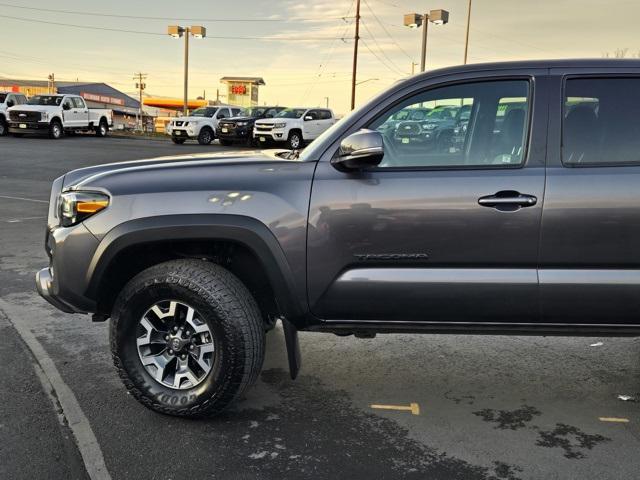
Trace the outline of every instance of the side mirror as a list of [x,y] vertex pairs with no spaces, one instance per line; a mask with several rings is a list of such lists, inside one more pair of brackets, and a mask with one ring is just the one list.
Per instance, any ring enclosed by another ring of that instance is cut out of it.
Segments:
[[217,115],[217,118],[220,119],[226,118],[225,114],[223,113],[221,113]]
[[379,165],[384,156],[384,147],[382,135],[377,131],[363,129],[343,139],[341,143],[336,157],[331,160],[332,165],[340,170],[356,170]]
[[315,119],[310,115],[308,115],[304,117],[304,121],[311,121]]
[[67,111],[71,109],[71,106],[69,104],[65,103],[64,102],[63,107],[62,105],[63,110]]
[[12,100],[9,100],[7,103],[7,107],[13,107],[15,104],[16,103]]

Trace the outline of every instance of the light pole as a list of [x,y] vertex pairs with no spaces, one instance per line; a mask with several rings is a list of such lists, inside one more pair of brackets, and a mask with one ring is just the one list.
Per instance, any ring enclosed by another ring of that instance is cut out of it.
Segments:
[[448,23],[449,17],[449,12],[441,9],[437,9],[424,14],[412,13],[404,15],[404,25],[411,28],[416,28],[423,27],[421,65],[421,71],[424,72],[426,65],[427,38],[428,30],[428,23],[430,22],[438,25],[442,25]]
[[168,27],[168,34],[176,39],[184,36],[185,40],[184,53],[184,97],[183,112],[185,116],[188,114],[188,71],[189,49],[189,37],[192,36],[195,38],[202,38],[206,37],[206,28],[202,26],[198,26],[184,27],[175,25]]
[[467,19],[466,32],[465,41],[464,60],[464,64],[467,64],[468,58],[469,35],[470,30],[471,12],[472,4],[472,0],[468,0],[468,12]]

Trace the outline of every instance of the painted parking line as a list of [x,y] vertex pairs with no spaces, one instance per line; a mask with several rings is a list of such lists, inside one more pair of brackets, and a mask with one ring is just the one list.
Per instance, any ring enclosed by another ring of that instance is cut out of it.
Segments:
[[43,219],[47,217],[41,216],[33,216],[35,217],[31,217],[17,218],[11,219],[4,221],[7,223],[20,223],[24,221],[40,219]]
[[626,418],[610,417],[599,417],[599,420],[603,422],[622,423],[628,423],[631,421],[630,420]]
[[420,409],[419,404],[415,403],[411,403],[411,404],[407,406],[401,405],[395,405],[373,404],[369,406],[373,409],[387,410],[404,411],[408,411],[415,415],[420,415]]
[[25,201],[48,204],[49,202],[48,200],[30,199],[32,198],[18,197],[12,196],[0,195],[0,198],[8,199],[13,200]]
[[52,392],[49,397],[54,403],[54,410],[62,409],[62,413],[75,438],[77,446],[83,460],[87,473],[91,480],[112,480],[107,469],[101,449],[89,422],[73,392],[64,381],[52,359],[27,325],[17,319],[29,318],[29,312],[0,298],[0,307],[31,352],[42,372],[35,370],[45,392]]

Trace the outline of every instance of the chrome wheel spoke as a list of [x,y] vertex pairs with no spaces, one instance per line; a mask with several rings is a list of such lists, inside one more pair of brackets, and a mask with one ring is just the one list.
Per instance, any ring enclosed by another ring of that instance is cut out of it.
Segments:
[[195,310],[189,307],[185,321],[186,326],[187,329],[191,329],[191,333],[199,334],[200,333],[208,332],[209,329],[206,323],[202,322],[196,317],[194,318],[195,314]]

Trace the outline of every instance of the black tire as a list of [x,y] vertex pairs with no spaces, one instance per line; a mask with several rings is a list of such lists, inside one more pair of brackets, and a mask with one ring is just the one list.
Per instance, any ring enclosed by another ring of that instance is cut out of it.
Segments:
[[49,128],[49,137],[52,139],[57,139],[55,140],[62,138],[63,135],[64,137],[64,130],[62,124],[59,119],[55,119],[51,121]]
[[[242,395],[247,388],[255,382],[261,370],[264,357],[265,339],[264,325],[257,304],[243,283],[230,272],[220,266],[201,260],[174,260],[157,265],[140,273],[129,282],[118,296],[113,309],[110,330],[110,341],[113,360],[119,374],[130,394],[148,408],[164,414],[187,417],[213,416],[221,412]],[[173,300],[191,305],[210,329],[215,343],[215,347],[211,370],[194,388],[178,390],[166,386],[154,379],[143,365],[138,354],[136,339],[140,320],[147,310],[161,299]]]
[[230,140],[224,140],[220,139],[219,141],[222,146],[228,147],[233,145],[233,142]]
[[301,132],[297,130],[292,130],[289,134],[287,141],[287,147],[292,150],[297,150],[303,148],[304,142]]
[[95,129],[95,133],[97,137],[106,137],[108,134],[109,128],[107,123],[106,120],[102,119],[99,123],[99,124]]
[[172,139],[173,143],[178,144],[180,145],[185,143],[186,139],[184,138],[172,137]]
[[0,137],[5,136],[7,135],[8,131],[8,126],[6,120],[3,118],[5,117],[0,117]]
[[200,131],[197,140],[200,145],[209,145],[213,140],[215,136],[211,128],[207,127],[203,127]]

